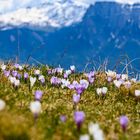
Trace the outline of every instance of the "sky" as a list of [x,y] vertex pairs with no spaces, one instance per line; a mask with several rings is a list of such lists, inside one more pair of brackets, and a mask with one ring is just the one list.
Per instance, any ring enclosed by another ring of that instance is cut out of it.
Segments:
[[[37,5],[41,3],[47,1],[52,2],[59,1],[63,1],[61,0],[0,0],[0,13],[3,13],[8,11],[15,10],[18,8],[22,8],[24,7]],[[98,1],[115,1],[121,3],[127,3],[132,4],[136,2],[140,2],[140,0],[73,0],[75,1],[82,2],[86,4],[92,4]]]

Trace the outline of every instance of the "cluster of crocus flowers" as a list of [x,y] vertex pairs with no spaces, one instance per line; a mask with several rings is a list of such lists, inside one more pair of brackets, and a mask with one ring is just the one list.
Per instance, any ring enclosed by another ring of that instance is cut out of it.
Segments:
[[96,93],[99,95],[105,95],[107,93],[108,89],[107,87],[101,87],[103,88],[98,88],[96,89]]
[[15,78],[16,77],[9,76],[9,80],[13,85],[13,86],[17,88],[20,84],[20,80]]

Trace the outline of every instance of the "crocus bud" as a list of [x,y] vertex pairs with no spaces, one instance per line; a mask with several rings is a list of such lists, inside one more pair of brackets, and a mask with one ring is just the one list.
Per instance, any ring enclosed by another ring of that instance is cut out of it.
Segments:
[[42,91],[38,90],[35,92],[35,99],[40,101],[42,97],[43,93]]
[[126,130],[128,123],[129,120],[127,116],[121,116],[120,119],[120,124],[122,128],[123,132],[126,132]]
[[34,85],[36,81],[36,77],[32,78],[34,77],[30,77],[30,86],[33,87],[33,85]]
[[41,111],[41,103],[38,101],[34,101],[30,103],[30,109],[33,114],[39,114]]
[[77,126],[78,132],[79,130],[80,132],[81,126],[85,118],[85,113],[82,111],[76,111],[74,114],[74,119]]
[[80,95],[78,94],[79,95],[75,94],[73,96],[73,101],[76,105],[80,100]]

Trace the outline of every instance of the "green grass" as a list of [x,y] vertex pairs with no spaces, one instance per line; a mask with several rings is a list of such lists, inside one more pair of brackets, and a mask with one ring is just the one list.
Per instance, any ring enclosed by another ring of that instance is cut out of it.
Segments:
[[[27,139],[36,140],[78,140],[80,135],[88,133],[88,126],[89,122],[97,122],[100,126],[104,133],[106,140],[140,140],[140,104],[139,99],[136,99],[133,95],[135,89],[140,89],[140,83],[133,84],[129,91],[123,87],[117,89],[113,84],[109,84],[106,80],[105,73],[96,74],[96,81],[85,90],[81,97],[80,101],[76,107],[76,110],[84,111],[86,116],[85,120],[83,124],[80,132],[78,132],[75,123],[73,119],[73,114],[75,110],[72,100],[72,97],[75,92],[74,90],[70,90],[66,88],[62,89],[61,87],[57,86],[51,86],[50,81],[51,76],[46,75],[46,68],[42,67],[41,70],[45,76],[46,82],[44,86],[38,82],[34,85],[32,89],[29,88],[29,80],[26,84],[22,78],[21,83],[17,90],[15,89],[4,75],[0,71],[0,99],[3,99],[6,103],[6,108],[0,112],[0,140],[29,140]],[[31,101],[34,101],[34,91],[38,89],[44,92],[43,96],[41,100],[42,108],[42,112],[40,115],[35,125],[33,115],[29,109],[29,105]],[[123,133],[121,127],[119,123],[119,117],[122,115],[126,115],[129,119],[129,123],[126,134]],[[108,86],[108,92],[104,97],[96,95],[96,88],[103,86]],[[72,81],[81,79],[86,77],[82,74],[72,74],[69,79]],[[65,123],[60,121],[60,115],[66,115],[67,119]],[[31,74],[33,74],[34,67],[29,70],[25,69],[24,71],[27,71]]]

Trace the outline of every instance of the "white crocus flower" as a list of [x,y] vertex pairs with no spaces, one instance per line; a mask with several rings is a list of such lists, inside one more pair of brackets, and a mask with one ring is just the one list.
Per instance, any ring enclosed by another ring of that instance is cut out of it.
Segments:
[[18,70],[23,70],[23,68],[20,64],[18,68],[20,69]]
[[34,73],[35,75],[39,75],[40,74],[40,70],[35,70]]
[[81,135],[79,139],[80,140],[90,140],[90,136],[87,134],[83,135]]
[[14,84],[16,87],[20,85],[20,81],[16,79],[15,78]]
[[138,97],[140,96],[140,90],[135,90],[135,96]]
[[30,108],[29,106],[30,109],[33,114],[37,114],[41,113],[41,109],[42,111],[41,107],[41,103],[38,101],[34,101],[30,103]]
[[70,81],[65,79],[61,79],[62,85],[61,86],[62,88],[67,87],[70,85]]
[[44,79],[44,76],[42,75],[40,75],[38,79],[40,80]]
[[122,74],[121,79],[124,80],[128,80],[128,75],[126,74]]
[[70,75],[72,73],[71,70],[67,70],[65,71],[66,75]]
[[1,98],[0,100],[0,111],[4,110],[4,109],[6,105],[5,100],[4,102]]
[[31,77],[30,75],[30,84],[32,88],[33,86],[34,85],[36,81],[36,77]]
[[115,80],[113,81],[115,86],[118,88],[120,88],[121,84],[122,86],[122,81],[118,80]]
[[6,69],[6,65],[2,64],[1,67],[2,70],[4,71]]
[[82,85],[86,90],[88,88],[89,84],[89,82],[87,80],[83,79],[81,80],[80,81],[80,85]]
[[109,69],[106,73],[108,77],[115,78],[116,76],[116,72],[110,70]]
[[8,78],[13,85],[16,79],[15,77],[9,76],[9,78]]
[[108,88],[107,87],[103,87],[102,90],[102,94],[106,94],[108,90]]
[[71,67],[70,65],[70,70],[73,71],[75,71],[75,66],[73,64]]
[[88,126],[88,130],[90,135],[94,137],[92,138],[95,140],[104,140],[104,138],[103,131],[100,129],[99,124],[95,123],[95,124],[91,122]]
[[96,92],[98,95],[102,94],[102,88],[98,88],[97,87]]

